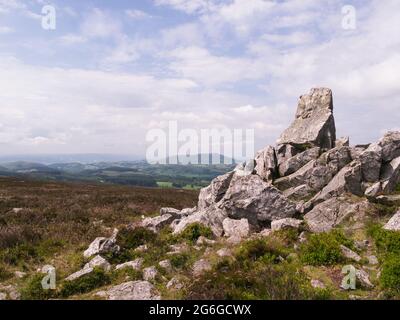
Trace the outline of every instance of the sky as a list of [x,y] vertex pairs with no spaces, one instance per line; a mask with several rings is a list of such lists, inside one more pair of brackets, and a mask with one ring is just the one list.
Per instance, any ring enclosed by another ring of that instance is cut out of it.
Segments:
[[[144,155],[148,146],[146,135],[152,129],[167,129],[169,121],[177,121],[180,129],[188,128],[198,130],[223,126],[232,129],[254,129],[256,150],[275,143],[280,134],[293,120],[299,96],[307,92],[313,87],[330,87],[333,91],[338,136],[351,136],[351,144],[372,142],[380,138],[386,131],[400,129],[400,0],[143,0],[139,1],[117,0],[74,1],[70,0],[0,0],[0,154],[84,153],[131,154]],[[42,27],[42,8],[46,5],[54,6],[56,14],[56,28],[52,31]],[[349,5],[355,9],[355,28],[343,27]]]

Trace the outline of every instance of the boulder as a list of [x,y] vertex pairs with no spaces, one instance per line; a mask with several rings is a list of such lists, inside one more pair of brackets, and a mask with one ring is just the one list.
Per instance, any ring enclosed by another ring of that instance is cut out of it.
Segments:
[[170,261],[171,260],[166,259],[168,260],[163,260],[159,262],[159,266],[167,271],[171,271],[172,269],[172,265]]
[[396,231],[400,231],[400,209],[389,221],[384,227],[385,230]]
[[165,214],[163,215],[144,219],[141,223],[142,227],[144,227],[156,233],[160,232],[164,227],[172,223],[175,219],[174,215],[169,214]]
[[115,269],[118,270],[127,268],[131,268],[135,270],[140,270],[143,264],[144,260],[142,258],[138,258],[132,261],[131,261],[116,265]]
[[353,161],[352,163],[342,169],[328,184],[325,188],[310,201],[314,204],[322,202],[330,198],[340,196],[346,193],[351,193],[355,195],[362,196],[364,195],[361,182],[361,163],[357,161]]
[[379,140],[378,145],[382,150],[382,161],[385,162],[389,162],[398,157],[400,157],[400,132],[398,131],[392,131],[387,133],[386,133],[383,138]]
[[270,146],[269,146],[257,153],[255,160],[256,164],[255,169],[255,173],[257,174],[263,179],[267,181],[271,181],[276,177],[277,171],[277,162],[274,148]]
[[150,266],[152,267],[145,268],[143,271],[143,279],[146,281],[151,281],[155,279],[157,277],[158,273],[158,272],[155,266]]
[[102,257],[98,255],[91,260],[91,261],[86,264],[85,263],[84,269],[89,268],[100,268],[104,270],[105,271],[110,271],[111,267],[110,263],[105,259]]
[[353,260],[357,262],[360,262],[362,258],[356,253],[350,249],[343,245],[340,245],[340,248],[342,253],[345,258]]
[[335,146],[336,134],[335,122],[333,115],[333,105],[332,90],[325,88],[313,88],[309,94],[301,96],[298,107],[295,120],[288,129],[285,130],[276,144],[290,144],[296,147],[313,146],[320,147],[324,149],[330,149]]
[[280,165],[289,159],[301,152],[301,150],[297,149],[293,146],[289,144],[280,144],[282,145],[277,145],[275,149],[275,154],[277,162],[277,166],[279,167],[279,165]]
[[381,192],[384,194],[388,194],[394,191],[399,183],[400,183],[400,157],[397,157],[390,162],[383,165],[382,169],[381,182]]
[[336,140],[335,145],[335,147],[345,147],[343,146],[349,147],[350,145],[350,139],[347,135],[347,137],[342,137]]
[[359,157],[359,161],[361,162],[362,180],[368,182],[375,182],[379,180],[382,162],[382,148],[377,144],[371,144]]
[[249,236],[250,230],[250,228],[249,223],[247,219],[233,220],[235,219],[226,218],[223,222],[223,227],[225,236],[229,237],[232,236],[238,236],[242,238]]
[[171,228],[173,229],[173,234],[177,234],[181,233],[185,228],[191,224],[195,223],[199,223],[204,225],[210,227],[213,232],[215,236],[221,236],[223,232],[222,222],[228,215],[222,210],[214,206],[210,206],[210,207],[200,210],[191,215],[176,221],[171,224]]
[[367,272],[362,269],[357,269],[356,272],[356,276],[357,280],[360,284],[362,288],[366,288],[369,289],[374,287],[370,280],[369,275]]
[[366,210],[367,202],[354,203],[344,197],[339,198],[332,198],[315,206],[312,210],[305,215],[304,218],[310,230],[315,233],[327,232],[331,230],[335,227],[341,224],[345,219],[361,210]]
[[84,251],[84,258],[88,258],[94,255],[101,254],[113,253],[118,252],[121,248],[116,244],[116,240],[114,235],[113,237],[109,238],[99,237],[94,240],[89,246],[87,250]]
[[206,238],[207,237],[201,236],[200,236],[196,242],[196,245],[200,246],[203,245],[213,245],[217,242],[215,240],[211,240]]
[[161,216],[166,215],[170,215],[174,217],[176,219],[180,217],[181,213],[181,211],[173,208],[165,207],[160,209],[160,214]]
[[159,293],[152,284],[146,281],[130,281],[113,287],[107,291],[105,293],[109,300],[161,300],[161,297]]
[[201,210],[205,209],[219,202],[223,197],[231,182],[234,172],[230,172],[226,174],[218,177],[214,179],[208,187],[201,189],[199,197],[198,205],[198,209]]
[[287,218],[285,219],[284,219],[272,221],[271,225],[271,229],[274,231],[284,230],[289,229],[299,229],[303,223],[303,221],[301,220],[291,218]]
[[247,218],[251,225],[257,226],[260,221],[262,223],[289,217],[293,217],[296,212],[296,205],[285,197],[281,192],[269,183],[266,182],[257,175],[241,177],[235,176],[232,180],[230,185],[224,197],[218,206],[225,211],[230,218],[237,219]]
[[311,161],[314,160],[318,159],[320,155],[320,149],[319,147],[315,147],[307,150],[298,154],[293,157],[290,158],[283,162],[279,165],[279,175],[282,177],[289,175],[295,172]]
[[72,274],[65,279],[67,281],[73,281],[79,278],[80,278],[85,275],[92,273],[95,270],[92,268],[84,268]]

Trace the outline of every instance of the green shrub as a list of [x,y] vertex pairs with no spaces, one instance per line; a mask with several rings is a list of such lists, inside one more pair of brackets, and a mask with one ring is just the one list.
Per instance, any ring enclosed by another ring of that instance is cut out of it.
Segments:
[[185,299],[215,300],[281,300],[312,299],[321,297],[321,293],[316,293],[310,288],[309,281],[304,273],[294,265],[284,262],[280,264],[265,264],[258,261],[252,263],[252,267],[247,270],[243,270],[240,262],[226,259],[216,265],[211,272],[206,273],[189,285]]
[[244,242],[236,251],[235,254],[236,259],[244,266],[248,266],[250,262],[251,263],[257,261],[262,261],[266,263],[276,262],[278,257],[287,255],[284,251],[281,243],[274,239],[255,239]]
[[212,230],[208,227],[207,227],[202,224],[198,223],[194,223],[187,226],[184,231],[180,234],[180,238],[190,242],[195,243],[201,235],[207,238],[212,238],[213,234]]
[[83,276],[75,280],[71,281],[66,281],[63,285],[60,294],[63,297],[68,297],[72,295],[86,293],[91,291],[99,287],[109,284],[111,281],[110,276],[101,269],[95,268],[93,272]]
[[5,263],[11,265],[18,265],[21,263],[27,263],[33,260],[37,260],[39,258],[39,254],[38,253],[37,248],[32,245],[28,244],[21,244],[14,247],[8,248],[3,250],[0,254],[0,259]]
[[351,247],[353,246],[351,241],[348,240],[341,232],[337,231],[333,231],[329,233],[324,233],[311,235],[307,243],[304,244],[301,249],[301,258],[302,262],[311,265],[331,265],[339,263],[343,260],[343,256],[340,247],[341,244]]
[[2,281],[6,280],[12,276],[12,275],[5,267],[0,265],[0,281]]
[[117,244],[123,249],[134,249],[141,245],[149,243],[154,242],[157,237],[157,234],[143,227],[139,227],[134,229],[125,228],[120,231],[117,236]]
[[43,289],[42,285],[42,281],[45,276],[45,274],[35,274],[35,275],[31,277],[21,291],[21,299],[24,300],[48,300],[48,299],[56,297],[57,294],[56,290],[47,290]]
[[189,254],[183,253],[180,254],[172,255],[170,259],[170,260],[172,267],[176,268],[177,269],[181,269],[185,267],[188,263],[190,259],[190,258]]
[[395,231],[384,230],[380,225],[375,224],[368,227],[368,234],[373,238],[377,247],[379,251],[382,255],[391,254],[400,254],[400,233]]
[[383,265],[382,272],[380,280],[383,288],[387,289],[394,292],[396,294],[400,294],[400,256],[396,255],[390,255],[385,261]]

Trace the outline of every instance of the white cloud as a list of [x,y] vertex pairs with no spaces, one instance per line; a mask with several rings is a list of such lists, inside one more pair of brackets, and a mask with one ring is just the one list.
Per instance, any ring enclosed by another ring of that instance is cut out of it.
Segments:
[[62,45],[72,45],[85,43],[88,40],[84,36],[76,34],[67,34],[59,38]]
[[0,34],[6,34],[13,33],[14,31],[14,29],[9,27],[4,26],[0,26]]
[[149,14],[141,10],[135,9],[127,9],[129,10],[125,10],[125,14],[130,18],[135,19],[139,19],[149,18],[153,17]]
[[81,27],[82,33],[85,36],[91,38],[105,38],[118,36],[121,32],[121,24],[116,18],[97,8],[95,8],[89,13]]

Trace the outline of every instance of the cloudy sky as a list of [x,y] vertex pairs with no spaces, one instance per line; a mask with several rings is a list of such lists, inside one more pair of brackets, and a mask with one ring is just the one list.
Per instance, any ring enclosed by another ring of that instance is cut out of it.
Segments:
[[[0,0],[0,154],[43,153],[107,153],[144,155],[146,148],[145,134],[152,128],[165,128],[169,120],[177,120],[180,128],[212,128],[223,125],[233,129],[255,129],[256,149],[273,143],[294,117],[298,97],[315,85],[333,88],[338,136],[351,136],[351,143],[364,143],[378,139],[386,130],[400,128],[400,1],[394,0],[146,0],[83,1],[61,0]],[[42,29],[42,7],[48,4],[55,6],[57,17],[55,30]],[[343,28],[344,5],[355,6],[357,17],[356,29]]]

